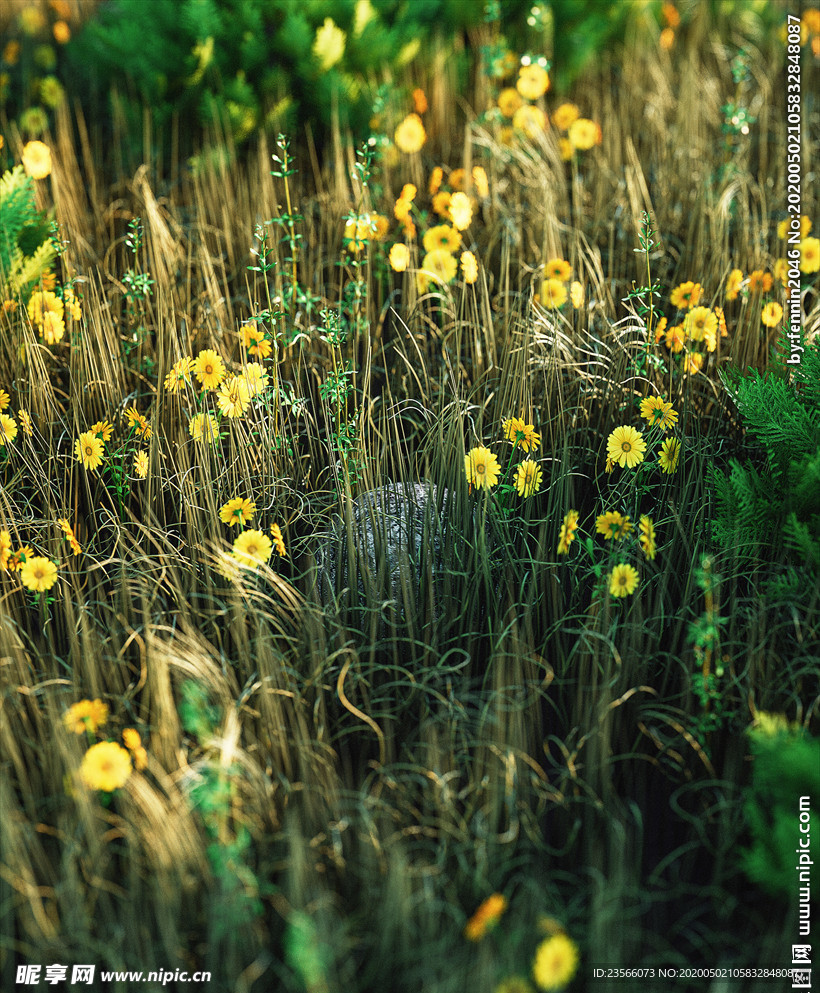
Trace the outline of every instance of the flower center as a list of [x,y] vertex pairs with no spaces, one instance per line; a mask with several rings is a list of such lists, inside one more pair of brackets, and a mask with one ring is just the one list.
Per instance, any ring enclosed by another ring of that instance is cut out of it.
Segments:
[[623,441],[622,444],[622,450],[623,452],[627,452],[631,451],[632,447],[631,443],[628,441]]

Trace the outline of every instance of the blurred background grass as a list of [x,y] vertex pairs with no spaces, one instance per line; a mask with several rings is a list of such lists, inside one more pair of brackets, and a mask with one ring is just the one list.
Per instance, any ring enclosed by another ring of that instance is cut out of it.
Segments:
[[[1,315],[0,385],[33,421],[4,451],[0,522],[13,541],[59,562],[59,584],[35,597],[5,571],[0,619],[3,856],[0,865],[1,976],[8,987],[20,962],[95,962],[105,969],[210,969],[215,990],[494,990],[513,975],[529,976],[536,945],[559,926],[580,946],[581,966],[569,989],[584,990],[596,965],[788,965],[798,904],[781,871],[796,828],[795,789],[812,794],[817,831],[818,600],[815,496],[792,505],[788,480],[815,472],[818,451],[816,378],[788,376],[759,311],[764,298],[786,303],[781,284],[727,298],[730,270],[772,272],[784,249],[776,228],[785,215],[782,5],[770,3],[544,4],[375,3],[69,3],[5,5],[3,86],[2,152],[11,168],[30,139],[52,148],[52,174],[30,195],[63,244],[54,279],[82,295],[82,314],[62,342],[47,347],[25,309],[33,281]],[[427,480],[447,495],[444,529],[417,562],[418,588],[396,593],[384,569],[357,576],[358,541],[343,525],[341,549],[352,569],[329,603],[316,595],[316,555],[358,495],[383,484]],[[434,223],[429,171],[482,165],[489,180],[464,241],[480,262],[480,279],[425,293],[386,262],[390,243],[403,238],[392,209],[404,183],[416,183],[419,236]],[[265,363],[271,385],[213,448],[192,440],[188,420],[208,404],[192,385],[172,395],[162,385],[174,361],[212,347],[235,372],[248,362],[238,329],[254,317],[276,347]],[[545,112],[570,99],[601,129],[601,145],[563,161],[556,127],[530,139],[507,134],[495,100],[526,55],[552,62]],[[542,490],[504,515],[491,496],[467,492],[463,454],[478,444],[501,451],[502,422],[519,416],[541,433]],[[695,376],[653,335],[642,307],[647,266],[671,325],[670,292],[688,279],[702,284],[706,305],[723,307],[728,333]],[[636,399],[658,392],[680,411],[681,464],[674,475],[604,471],[607,434],[635,418]],[[612,558],[592,536],[595,515],[617,506],[653,516],[659,546],[635,596],[619,602],[605,594]],[[230,537],[217,509],[237,495],[256,501],[258,527],[282,526],[288,554],[253,572],[224,576]],[[133,726],[142,736],[148,763],[113,794],[84,789],[75,778],[87,747]],[[540,305],[545,263],[566,258],[586,294],[580,307]],[[74,439],[100,419],[115,427],[106,467],[88,473],[74,457]],[[815,36],[806,28],[804,171],[811,172],[817,147]],[[396,151],[392,135],[423,89],[427,143],[413,156]],[[97,733],[79,736],[64,726],[65,709],[83,698],[105,701],[111,718]],[[469,916],[494,891],[510,902],[496,929],[476,944],[462,935]],[[344,238],[346,218],[379,212],[394,233],[356,252]],[[346,34],[343,54],[327,69],[313,47],[327,17]],[[818,332],[817,275],[803,275],[801,292],[807,345]],[[571,556],[556,555],[561,520],[574,507],[583,522]],[[765,372],[768,392],[727,386],[722,371]],[[73,557],[54,522],[68,517],[83,550]],[[123,418],[133,404],[152,426],[141,439]],[[803,214],[817,222],[816,191],[804,185]],[[150,456],[145,480],[130,468],[138,448]],[[638,253],[647,215],[658,245]],[[750,541],[760,521],[771,528],[769,542]],[[771,434],[788,409],[795,430]]]

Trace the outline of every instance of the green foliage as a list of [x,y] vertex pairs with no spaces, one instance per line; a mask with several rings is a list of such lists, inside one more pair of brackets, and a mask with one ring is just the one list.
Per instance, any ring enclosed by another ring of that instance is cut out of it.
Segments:
[[0,288],[6,298],[28,295],[28,291],[49,267],[55,258],[55,249],[49,237],[49,226],[45,215],[37,210],[34,195],[34,182],[20,165],[0,176]]
[[[642,286],[634,287],[627,295],[624,301],[632,301],[637,316],[646,330],[646,347],[635,359],[635,370],[640,375],[644,375],[650,363],[662,367],[663,361],[651,352],[651,344],[658,317],[655,301],[661,298],[659,281],[652,281],[650,259],[652,252],[658,248],[660,242],[656,241],[649,212],[643,211],[641,228],[638,233],[640,247],[632,251],[644,255],[646,281]],[[667,371],[663,367],[660,371]]]
[[[153,281],[148,273],[140,270],[140,254],[143,238],[142,218],[136,217],[129,222],[126,244],[134,258],[135,268],[130,268],[122,275],[122,281],[125,287],[127,339],[123,340],[123,350],[126,361],[130,360],[132,352],[144,343],[146,334],[145,317],[145,303],[152,295]],[[143,363],[146,367],[143,371],[151,373],[151,364],[144,358]]]
[[694,646],[695,657],[699,668],[692,676],[692,689],[700,705],[700,711],[694,718],[694,732],[701,744],[706,745],[709,734],[721,728],[731,719],[732,709],[726,697],[726,689],[723,679],[725,672],[720,654],[721,631],[729,618],[719,616],[718,597],[720,577],[713,573],[711,559],[706,555],[694,573],[696,582],[704,594],[704,610],[689,626],[688,639]]
[[322,943],[315,924],[309,915],[300,911],[295,911],[289,915],[285,937],[285,951],[287,963],[298,976],[306,990],[310,992],[328,989],[326,981],[328,950]]
[[[120,94],[129,130],[135,140],[140,136],[143,104],[151,107],[154,123],[162,129],[176,112],[183,118],[198,118],[200,124],[227,130],[235,144],[242,144],[254,131],[265,130],[271,138],[279,131],[299,129],[309,120],[317,131],[329,125],[336,106],[342,125],[364,133],[372,113],[371,79],[378,73],[400,70],[434,34],[447,35],[481,20],[482,4],[466,4],[450,0],[419,0],[411,4],[390,0],[374,0],[367,6],[348,0],[328,0],[297,4],[289,0],[270,0],[264,3],[243,0],[151,0],[122,0],[101,6],[70,47],[72,80],[89,90],[106,96],[112,84],[121,87],[124,74],[129,86],[127,98]],[[316,36],[329,19],[345,34],[341,52],[323,58]]]
[[[741,852],[741,864],[749,878],[774,894],[794,900],[799,883],[796,868],[800,858],[796,849],[802,837],[817,837],[820,832],[820,739],[814,738],[798,729],[786,727],[784,720],[774,727],[754,728],[750,731],[750,746],[754,760],[752,784],[748,791],[744,811],[752,839],[751,846]],[[811,796],[809,835],[800,833],[798,798]],[[770,715],[765,715],[768,724],[775,724]]]
[[600,58],[603,51],[624,38],[628,24],[636,9],[636,5],[619,0],[543,0],[539,3],[532,0],[501,0],[500,8],[503,29],[511,48],[521,51],[536,48],[549,56],[554,65],[554,88],[565,93],[596,58]]
[[[716,493],[716,512],[712,527],[713,538],[725,549],[736,549],[742,560],[754,562],[771,555],[772,546],[783,546],[790,566],[802,568],[815,582],[820,571],[820,387],[820,344],[816,343],[806,348],[801,364],[789,367],[789,379],[781,367],[765,376],[755,372],[728,384],[749,435],[760,445],[762,458],[744,463],[732,459],[728,474],[712,469],[709,474]],[[803,582],[804,590],[812,586]]]
[[[190,790],[190,799],[200,816],[209,842],[206,849],[208,860],[217,885],[217,900],[218,912],[213,915],[213,939],[230,938],[235,928],[246,927],[262,913],[261,896],[270,889],[261,886],[249,864],[252,857],[252,840],[246,825],[234,822],[233,813],[241,770],[237,765],[226,766],[215,756],[198,763],[197,778]],[[211,746],[221,714],[219,708],[210,703],[207,692],[198,684],[187,680],[182,687],[182,701],[179,707],[180,717],[186,730],[195,734],[204,749]]]

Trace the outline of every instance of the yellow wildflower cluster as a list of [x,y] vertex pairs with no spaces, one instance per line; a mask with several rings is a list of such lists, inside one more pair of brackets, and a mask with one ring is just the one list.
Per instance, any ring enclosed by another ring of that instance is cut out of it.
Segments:
[[[497,457],[489,448],[478,446],[470,450],[465,456],[465,475],[470,488],[490,490],[498,484],[501,473],[501,467]],[[536,432],[534,426],[519,418],[510,418],[504,421],[502,428],[504,437],[513,444],[513,454],[518,448],[528,454],[536,449],[540,444],[540,434]],[[520,496],[525,498],[531,496],[540,489],[543,476],[541,467],[532,458],[527,458],[516,465],[513,486]]]
[[[550,88],[549,65],[545,59],[532,60],[529,56],[524,56],[518,66],[516,81],[502,88],[496,100],[496,107],[502,121],[500,136],[502,143],[509,145],[517,135],[533,140],[545,136],[550,126],[550,118],[543,108],[543,98]],[[601,127],[594,121],[581,117],[578,105],[563,102],[552,114],[551,122],[558,132],[558,146],[563,161],[570,161],[576,152],[589,150],[602,141]]]
[[370,241],[382,241],[389,228],[389,220],[382,215],[373,213],[360,215],[346,219],[344,234],[344,243],[347,250],[357,254],[364,250]]
[[[692,280],[681,283],[670,294],[669,301],[678,313],[672,321],[663,315],[653,328],[656,345],[663,343],[670,352],[681,357],[680,368],[684,374],[695,374],[703,371],[709,355],[717,350],[719,340],[728,336],[726,309],[740,298],[745,306],[751,308],[763,326],[772,329],[781,327],[784,315],[784,305],[789,296],[787,259],[783,257],[776,259],[772,273],[757,268],[745,276],[743,270],[734,267],[728,274],[724,282],[722,305],[705,306],[701,302],[704,296],[704,286]],[[808,216],[800,218],[799,269],[805,275],[820,270],[820,240],[808,237],[812,225]],[[790,220],[786,219],[778,225],[778,236],[784,240],[789,233]],[[780,293],[780,299],[770,299]]]
[[[133,728],[125,728],[122,733],[125,748],[113,741],[100,741],[90,746],[84,756],[77,774],[78,780],[89,789],[111,792],[124,786],[134,769],[143,771],[147,766],[147,752],[141,741],[140,734]],[[109,720],[109,707],[99,699],[83,699],[69,707],[63,715],[63,723],[69,732],[94,736]]]
[[[250,408],[252,400],[266,390],[269,380],[268,374],[260,361],[246,361],[234,372],[229,371],[224,360],[214,349],[205,348],[195,356],[184,356],[175,362],[165,377],[164,385],[167,392],[174,395],[185,394],[190,401],[200,391],[200,399],[204,404],[208,396],[213,406],[213,412],[202,409],[188,419],[188,432],[193,441],[216,445],[220,437],[220,416],[232,420],[242,418]],[[265,331],[254,321],[248,321],[241,326],[238,333],[243,347],[252,358],[264,360],[272,354],[272,344]],[[139,476],[148,470],[147,453],[138,453],[135,459],[135,470]],[[138,434],[145,438],[150,437],[150,429],[143,423],[135,422]]]
[[275,523],[270,527],[270,537],[263,530],[255,529],[245,530],[245,526],[253,519],[256,513],[256,503],[244,497],[234,497],[226,502],[219,510],[220,520],[230,527],[238,527],[241,533],[234,541],[230,558],[222,560],[221,567],[223,574],[232,579],[237,577],[239,565],[252,570],[268,562],[274,549],[280,557],[286,557],[287,553],[281,527]]
[[[478,278],[478,260],[471,250],[463,250],[463,233],[471,226],[480,201],[489,197],[489,183],[486,172],[481,166],[474,166],[469,174],[463,169],[453,169],[446,178],[443,167],[437,165],[431,173],[428,188],[432,210],[442,221],[429,227],[422,237],[422,246],[425,252],[416,275],[416,285],[419,293],[427,293],[432,285],[446,285],[454,280],[460,269],[462,278],[466,284],[474,284]],[[416,238],[416,229],[412,214],[418,191],[415,185],[406,183],[394,205],[394,215],[402,225],[405,238]],[[407,245],[400,242],[392,246],[389,253],[389,263],[395,272],[405,272],[410,265],[411,253]]]
[[54,586],[58,577],[58,567],[52,560],[42,556],[35,556],[30,545],[21,545],[16,551],[12,551],[12,543],[10,531],[0,529],[0,572],[17,572],[23,586],[30,591],[36,593],[46,592]]
[[578,280],[571,280],[572,269],[569,263],[561,257],[556,257],[549,260],[544,267],[544,278],[541,289],[541,304],[548,310],[561,309],[569,297],[574,309],[578,309],[583,306],[585,295],[583,286]]

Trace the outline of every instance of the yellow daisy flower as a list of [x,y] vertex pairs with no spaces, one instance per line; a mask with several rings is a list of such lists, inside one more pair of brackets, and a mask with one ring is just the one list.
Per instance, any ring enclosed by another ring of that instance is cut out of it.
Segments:
[[678,353],[682,351],[684,347],[684,341],[685,339],[683,325],[676,325],[666,330],[665,341],[666,347],[670,349],[673,353]]
[[639,540],[644,552],[648,559],[653,560],[656,555],[656,540],[654,526],[651,518],[646,515],[642,515],[639,521],[640,536]]
[[517,109],[513,117],[513,126],[518,130],[523,131],[528,138],[532,139],[542,134],[545,130],[548,122],[545,114],[539,107],[526,104]]
[[670,300],[671,304],[679,309],[689,309],[698,304],[703,291],[701,284],[691,281],[687,281],[675,288],[670,296]]
[[521,418],[510,418],[504,421],[502,428],[506,439],[515,443],[525,452],[529,452],[539,446],[541,438],[540,434],[536,432],[533,424],[526,424]]
[[567,290],[563,281],[556,279],[550,278],[544,280],[541,292],[541,301],[543,306],[548,309],[557,309],[564,305],[568,297]]
[[637,586],[639,577],[637,572],[632,566],[625,564],[616,565],[610,576],[610,585],[609,587],[611,595],[615,597],[625,597],[634,593]]
[[484,447],[474,447],[465,457],[465,472],[467,480],[471,487],[488,490],[497,484],[500,474],[500,466],[494,453]]
[[263,366],[258,362],[248,362],[240,374],[239,374],[247,387],[249,398],[259,395],[267,388],[269,377]]
[[477,196],[481,199],[486,199],[489,195],[489,184],[487,175],[484,168],[480,166],[474,166],[472,170],[472,178]]
[[548,90],[550,82],[547,70],[536,63],[521,66],[516,84],[517,91],[524,99],[533,101],[539,99]]
[[704,356],[699,353],[690,353],[685,356],[682,369],[685,374],[697,374],[702,368],[704,361]]
[[237,497],[230,500],[221,507],[219,511],[220,520],[224,523],[231,526],[236,525],[244,525],[252,519],[256,511],[255,503],[245,498],[241,498]]
[[457,261],[450,252],[444,249],[437,249],[426,253],[422,261],[422,268],[417,275],[417,283],[419,292],[426,292],[431,281],[435,282],[450,283],[457,273]]
[[200,413],[192,418],[189,424],[189,434],[196,441],[205,441],[211,444],[217,443],[219,436],[219,427],[217,419],[210,414]]
[[272,541],[265,533],[259,530],[246,530],[235,539],[233,546],[233,556],[241,565],[251,568],[255,568],[269,561],[272,550]]
[[460,261],[463,279],[468,284],[474,284],[478,278],[478,265],[475,255],[469,251],[464,251],[460,257]]
[[549,279],[555,279],[560,281],[564,281],[568,280],[571,274],[571,268],[568,262],[561,258],[553,258],[546,263],[545,270],[545,277]]
[[193,370],[203,389],[213,390],[218,387],[225,375],[225,368],[224,363],[220,356],[212,349],[205,349],[200,351],[193,365]]
[[733,269],[728,276],[725,291],[725,300],[732,301],[736,299],[740,291],[744,276],[740,269]]
[[122,733],[123,741],[131,754],[134,766],[139,771],[144,770],[147,765],[147,754],[146,750],[142,745],[139,733],[134,728],[125,728]]
[[578,118],[570,124],[568,131],[568,139],[573,148],[583,151],[589,150],[596,145],[601,143],[602,135],[600,126],[596,123],[590,120],[582,118]]
[[49,176],[52,170],[52,158],[50,149],[41,140],[30,141],[24,146],[21,156],[21,161],[27,174],[36,179],[43,179]]
[[152,430],[145,416],[138,411],[136,405],[133,405],[126,409],[124,413],[127,421],[130,428],[133,428],[137,436],[147,440],[151,438],[152,434]]
[[596,517],[596,532],[603,535],[606,540],[621,540],[631,533],[632,529],[632,524],[628,516],[625,516],[616,511],[610,511]]
[[91,432],[80,433],[79,439],[75,443],[75,451],[76,459],[81,462],[86,470],[94,471],[102,464],[104,456],[104,442]]
[[270,341],[266,338],[263,330],[257,327],[254,322],[249,322],[241,326],[239,333],[243,342],[243,346],[252,357],[263,359],[269,357],[272,351],[272,346]]
[[523,101],[518,91],[515,88],[509,87],[501,90],[497,99],[497,105],[502,115],[507,118],[513,118],[515,114],[523,105]]
[[459,231],[465,230],[470,226],[472,219],[472,204],[469,197],[464,192],[457,192],[452,194],[449,205],[449,213],[454,226]]
[[389,262],[393,270],[397,272],[403,272],[407,269],[410,259],[410,252],[408,247],[402,243],[397,243],[392,246],[389,255]]
[[464,935],[468,940],[476,942],[482,939],[488,931],[496,925],[507,908],[507,900],[501,893],[495,893],[483,901],[467,922],[464,929]]
[[273,546],[280,557],[286,557],[287,554],[283,536],[280,526],[274,523],[271,527],[271,534],[273,541]]
[[674,410],[671,402],[665,401],[660,397],[652,396],[642,400],[640,404],[640,415],[651,425],[658,425],[665,431],[675,426],[679,414]]
[[691,309],[684,322],[684,329],[686,334],[696,341],[712,340],[714,343],[717,326],[717,317],[711,309],[701,306]]
[[132,762],[128,751],[116,743],[106,741],[90,746],[84,757],[79,772],[80,778],[88,788],[110,792],[124,786],[132,772]]
[[630,426],[622,426],[615,429],[609,436],[607,443],[607,456],[622,467],[632,468],[643,461],[646,445],[641,433]]
[[426,142],[426,132],[420,117],[415,113],[411,113],[399,124],[394,133],[394,140],[396,147],[405,154],[413,154],[418,152]]
[[575,538],[579,516],[579,511],[571,510],[564,516],[559,535],[559,541],[557,550],[557,554],[562,555],[568,554],[570,544]]
[[20,428],[24,434],[30,437],[33,435],[33,423],[30,415],[27,410],[21,408],[18,412],[18,415],[20,423]]
[[21,583],[32,592],[44,592],[51,588],[57,581],[57,574],[58,570],[56,564],[46,557],[26,555],[26,560],[19,568]]
[[521,497],[528,497],[534,494],[540,487],[542,479],[542,470],[534,460],[526,459],[517,467],[515,483],[517,491]]
[[558,933],[544,940],[537,947],[532,969],[532,974],[536,984],[542,991],[555,991],[564,989],[574,976],[578,966],[579,954],[576,944],[564,933]]
[[433,210],[436,214],[444,218],[449,218],[449,206],[452,194],[449,191],[443,190],[434,195],[431,202]]
[[761,320],[764,325],[768,327],[776,327],[780,322],[783,316],[783,309],[779,303],[772,301],[764,305],[761,315]]
[[17,435],[18,427],[16,422],[13,417],[4,413],[0,413],[0,446],[4,447],[14,441]]
[[12,542],[10,532],[6,530],[0,530],[0,569],[6,572],[9,568],[11,554],[11,546]]
[[67,729],[79,735],[88,732],[94,733],[108,721],[109,707],[99,699],[92,700],[84,699],[72,705],[63,715],[63,722]]
[[217,398],[217,404],[222,415],[231,419],[243,416],[250,403],[250,395],[247,383],[243,378],[235,376],[225,381],[218,387]]
[[766,293],[770,291],[773,283],[773,278],[771,274],[758,269],[751,272],[749,276],[749,289],[750,293]]
[[558,130],[567,131],[571,124],[578,119],[580,115],[579,109],[576,104],[566,103],[559,106],[553,113],[552,122]]
[[669,474],[674,473],[677,468],[680,452],[680,442],[674,438],[668,438],[662,443],[662,447],[658,452],[660,468],[662,472]]
[[56,521],[57,524],[63,532],[72,550],[74,556],[81,554],[82,549],[76,537],[73,529],[68,519],[60,519]]
[[437,250],[444,250],[451,253],[455,253],[461,245],[462,239],[460,232],[449,225],[442,224],[430,228],[423,237],[422,242],[424,248],[427,253]]
[[101,439],[106,444],[112,436],[114,428],[112,424],[107,419],[93,423],[90,429],[90,432]]
[[134,456],[133,470],[137,476],[143,479],[147,477],[149,466],[149,454],[144,450],[139,450]]
[[178,360],[172,367],[165,379],[164,384],[166,391],[173,393],[179,392],[182,388],[191,384],[194,361],[192,357],[187,356]]
[[9,556],[8,567],[9,571],[15,571],[21,568],[23,564],[33,557],[34,553],[32,547],[28,545],[22,545],[14,552]]

